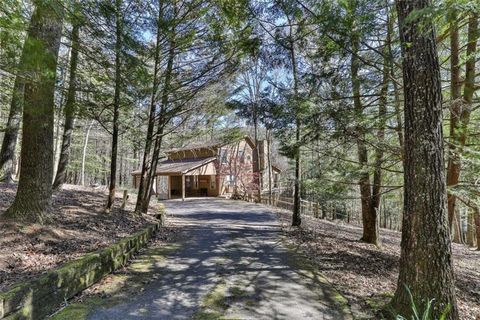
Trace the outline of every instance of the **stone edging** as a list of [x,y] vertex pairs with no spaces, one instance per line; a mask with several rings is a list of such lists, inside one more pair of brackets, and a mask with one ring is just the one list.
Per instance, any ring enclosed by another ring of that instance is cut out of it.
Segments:
[[133,254],[146,244],[159,228],[161,223],[156,223],[129,237],[123,239],[107,248],[86,255],[78,259],[67,263],[62,266],[43,275],[38,278],[26,281],[15,286],[8,291],[0,293],[0,319],[43,319],[54,311],[62,303],[95,283],[111,272],[126,264]]

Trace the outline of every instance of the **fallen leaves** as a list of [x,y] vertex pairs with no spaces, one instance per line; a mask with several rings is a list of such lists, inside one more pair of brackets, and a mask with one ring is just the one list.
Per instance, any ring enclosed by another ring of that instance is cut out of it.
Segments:
[[[115,209],[109,216],[102,213],[106,195],[104,191],[83,187],[66,185],[63,190],[56,193],[53,200],[53,221],[47,225],[31,224],[22,224],[11,222],[0,222],[0,232],[2,236],[0,240],[0,291],[4,291],[15,283],[36,276],[65,262],[76,258],[88,252],[95,251],[108,245],[139,230],[155,219],[144,215],[132,214],[135,197],[131,197],[126,210]],[[15,195],[15,187],[0,183],[0,212],[5,211],[13,200]],[[116,205],[120,205],[122,195],[118,193]]]
[[[400,232],[384,229],[380,229],[381,244],[379,248],[359,241],[362,231],[360,227],[346,224],[339,220],[333,222],[306,216],[302,217],[302,228],[290,228],[291,213],[280,210],[278,212],[284,231],[293,245],[305,254],[313,259],[321,272],[334,283],[338,290],[347,298],[358,318],[372,317],[371,300],[386,300],[382,297],[392,295],[395,291],[398,274],[400,247]],[[477,320],[480,315],[480,252],[471,250],[461,245],[453,244],[453,250],[458,300],[459,307],[464,320]]]

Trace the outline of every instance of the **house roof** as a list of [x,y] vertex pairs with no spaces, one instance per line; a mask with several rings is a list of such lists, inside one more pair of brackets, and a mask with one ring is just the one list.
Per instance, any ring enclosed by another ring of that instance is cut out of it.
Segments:
[[240,140],[245,139],[248,144],[253,148],[255,148],[255,144],[253,140],[248,136],[245,136],[240,139],[235,140],[227,142],[223,141],[212,141],[200,143],[193,143],[188,145],[184,147],[177,148],[173,148],[165,151],[166,154],[171,153],[185,151],[203,149],[211,149],[213,150],[224,146],[227,145],[238,142]]
[[[206,157],[204,158],[191,158],[172,160],[167,160],[163,161],[158,164],[156,174],[159,175],[174,175],[172,174],[178,175],[185,174],[200,167],[216,160],[216,157]],[[132,171],[132,175],[140,175],[142,171],[138,170],[133,172]]]

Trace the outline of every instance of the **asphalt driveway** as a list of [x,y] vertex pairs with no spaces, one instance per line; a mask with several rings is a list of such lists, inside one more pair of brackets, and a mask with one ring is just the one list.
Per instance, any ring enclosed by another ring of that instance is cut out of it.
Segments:
[[299,256],[295,252],[294,248],[287,248],[282,240],[281,229],[275,215],[268,207],[246,202],[209,198],[165,202],[170,220],[180,232],[179,240],[168,250],[152,247],[130,265],[128,275],[143,273],[143,280],[123,282],[123,287],[106,299],[91,305],[83,315],[88,319],[295,319],[351,319],[341,298],[322,276]]

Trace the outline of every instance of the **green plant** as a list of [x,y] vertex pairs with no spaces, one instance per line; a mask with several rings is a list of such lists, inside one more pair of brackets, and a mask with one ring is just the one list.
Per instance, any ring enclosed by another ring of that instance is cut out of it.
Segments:
[[[431,299],[427,301],[425,308],[423,308],[423,312],[419,309],[414,300],[413,296],[409,287],[405,285],[405,287],[409,295],[411,303],[412,315],[411,320],[446,320],[447,316],[451,309],[451,305],[447,305],[441,315],[438,319],[433,319],[432,312],[433,303],[435,299]],[[406,320],[408,319],[401,315],[397,315],[395,320]]]

